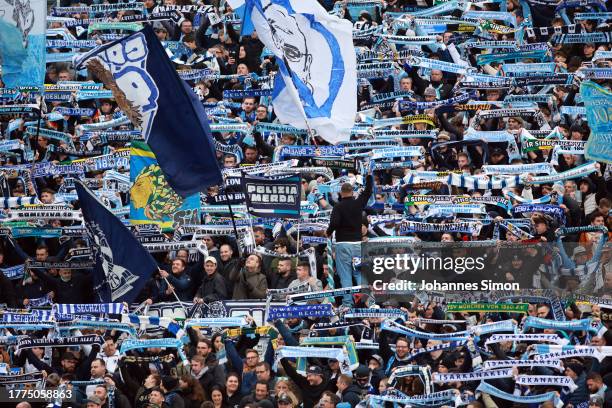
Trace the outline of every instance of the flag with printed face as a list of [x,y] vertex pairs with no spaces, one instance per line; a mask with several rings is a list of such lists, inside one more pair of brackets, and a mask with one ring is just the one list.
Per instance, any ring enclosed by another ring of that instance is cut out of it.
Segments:
[[126,302],[131,303],[138,294],[153,272],[158,269],[156,262],[145,248],[140,244],[136,238],[109,209],[104,206],[93,192],[79,181],[75,179],[75,186],[85,222],[86,229],[94,255],[95,264],[93,279],[95,292],[100,298],[100,302]]
[[144,29],[120,40],[104,45],[89,52],[76,61],[77,70],[85,67],[111,90],[118,105],[136,127],[142,130],[144,138],[155,155],[168,183],[177,194],[184,198],[204,190],[210,186],[222,184],[221,171],[217,162],[212,136],[204,108],[195,94],[179,76],[151,27],[147,26]]
[[260,39],[275,56],[280,72],[276,77],[272,96],[275,113],[281,122],[303,129],[310,127],[315,134],[334,144],[348,140],[356,116],[357,92],[356,56],[352,38],[352,24],[348,21],[331,15],[315,0],[240,0],[227,0],[236,13],[243,16],[243,34],[247,34],[249,28],[254,27]]
[[24,87],[32,87],[43,88],[45,75],[46,39],[46,22],[47,2],[42,0],[0,0],[0,61],[2,65],[1,78],[7,88]]

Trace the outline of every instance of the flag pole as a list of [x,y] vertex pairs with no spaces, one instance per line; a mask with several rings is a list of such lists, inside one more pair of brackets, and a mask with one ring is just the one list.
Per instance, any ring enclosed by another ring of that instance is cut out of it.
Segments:
[[225,179],[224,178],[224,183],[221,189],[220,188],[220,193],[225,194],[225,199],[226,204],[228,207],[232,224],[234,233],[235,235],[236,243],[239,259],[241,256],[241,252],[240,245],[238,241],[239,237],[235,221],[235,219],[232,207],[226,190],[227,186],[225,183]]
[[39,105],[38,119],[37,121],[36,134],[34,140],[34,148],[32,160],[32,164],[35,162],[36,158],[36,153],[38,149],[38,143],[40,131],[42,116],[43,105],[44,97],[44,87],[42,92],[41,93]]
[[[314,133],[309,124],[305,114],[306,113],[301,110],[303,112],[303,116],[307,130],[309,136],[315,146],[319,146],[318,145],[314,136]],[[290,67],[290,66],[285,56],[283,54],[283,61],[290,76],[292,80],[292,78],[294,74]],[[288,91],[295,100],[295,103],[301,106],[304,106],[298,96],[296,99],[296,95],[292,91]]]
[[297,222],[297,231],[296,250],[296,255],[298,255],[300,251],[300,228],[301,214]]
[[[172,292],[177,301],[180,305],[182,309],[183,309],[185,314],[185,318],[188,318],[188,313],[187,309],[183,306],[182,302],[178,297],[175,291],[174,292],[174,287],[171,285],[167,279],[168,278],[163,277],[164,281],[165,281],[169,288],[172,287]],[[161,269],[158,270],[161,272]]]

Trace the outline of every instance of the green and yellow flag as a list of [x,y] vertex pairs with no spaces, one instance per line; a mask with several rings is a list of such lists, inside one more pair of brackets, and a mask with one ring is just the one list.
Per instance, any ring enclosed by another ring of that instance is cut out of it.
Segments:
[[145,224],[158,224],[163,231],[168,231],[179,225],[199,223],[200,198],[198,193],[184,199],[179,196],[168,184],[164,175],[153,153],[145,142],[134,141],[131,146],[130,169],[131,188],[130,193],[130,221],[132,225]]

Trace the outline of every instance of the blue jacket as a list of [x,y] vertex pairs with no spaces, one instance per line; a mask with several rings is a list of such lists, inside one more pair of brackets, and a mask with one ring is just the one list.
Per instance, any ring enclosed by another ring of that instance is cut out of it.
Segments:
[[[191,277],[188,273],[182,272],[178,277],[171,273],[169,275],[167,278],[168,282],[174,287],[176,294],[181,301],[192,301],[194,292]],[[162,280],[162,294],[168,288],[165,280]],[[174,301],[175,300],[173,295],[170,295]]]

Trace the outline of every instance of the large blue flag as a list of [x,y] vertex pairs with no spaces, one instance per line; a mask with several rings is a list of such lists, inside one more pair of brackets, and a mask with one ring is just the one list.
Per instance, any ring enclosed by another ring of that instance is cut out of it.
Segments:
[[156,262],[149,253],[115,215],[100,202],[96,195],[79,181],[75,179],[75,185],[85,222],[86,230],[91,242],[95,260],[94,289],[102,302],[126,302],[131,303],[143,287],[153,272],[158,269]]
[[178,75],[161,44],[150,27],[146,25],[144,29],[125,38],[93,50],[81,57],[76,63],[79,70],[85,66],[112,91],[117,104],[135,126],[142,130],[145,140],[155,155],[168,183],[176,193],[184,198],[214,185],[222,184],[221,171],[217,162],[212,136],[203,106],[195,94]]

